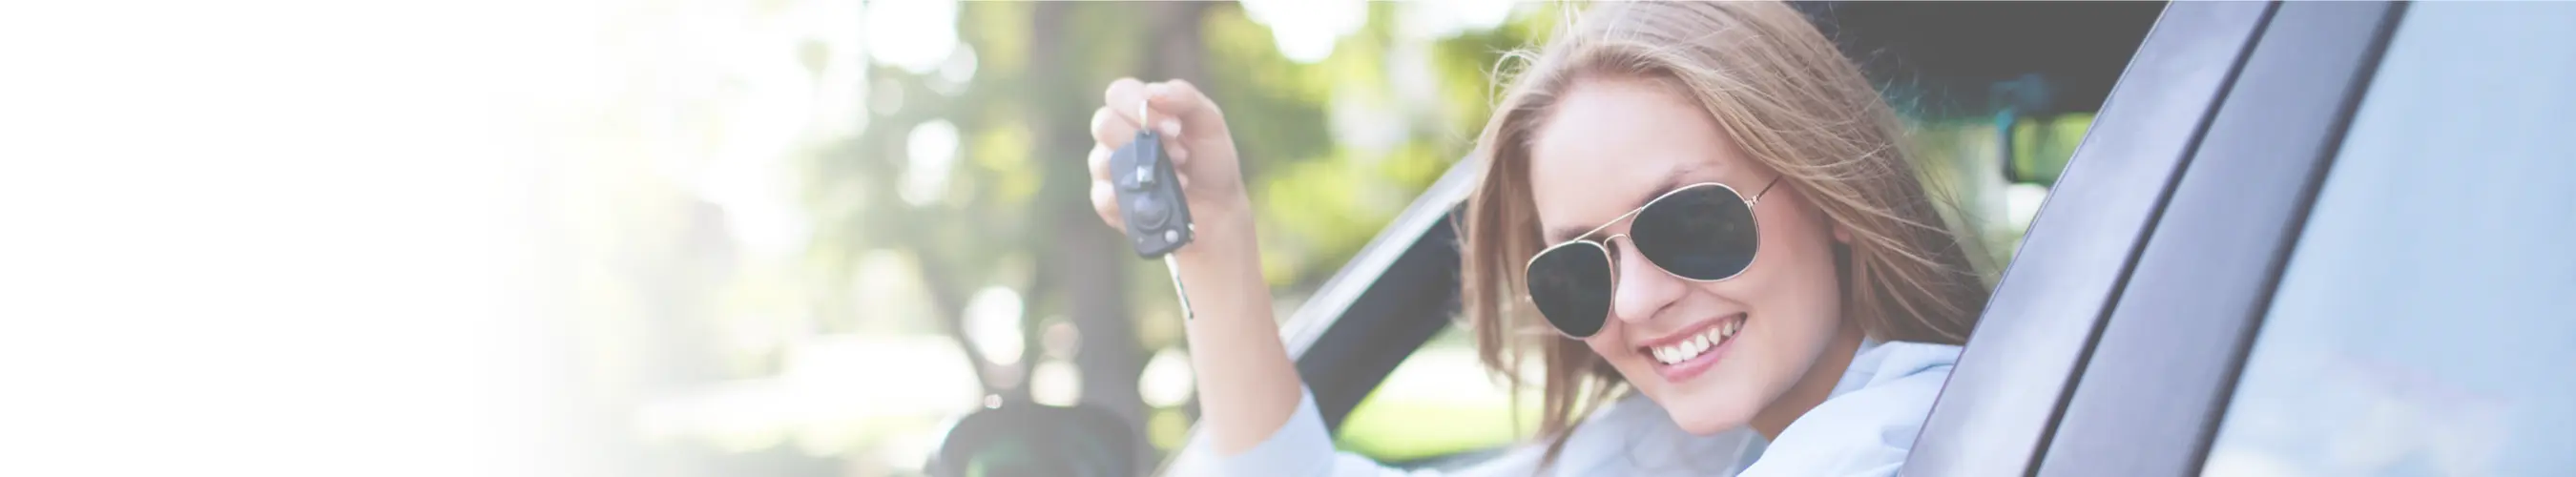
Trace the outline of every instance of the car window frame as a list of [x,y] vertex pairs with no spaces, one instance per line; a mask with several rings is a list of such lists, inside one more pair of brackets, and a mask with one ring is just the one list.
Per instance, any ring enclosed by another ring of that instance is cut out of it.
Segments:
[[2176,2],[2168,5],[2121,75],[2091,128],[2030,226],[2016,254],[2002,276],[1956,366],[1923,427],[1905,465],[1908,475],[1943,476],[2019,475],[2033,467],[2102,325],[2179,177],[2274,8],[2274,4],[2234,2]]
[[2170,192],[2172,196],[2111,311],[2035,469],[2036,475],[2159,476],[2194,474],[2200,470],[2224,408],[2301,227],[2405,5],[2391,2],[2320,3],[2294,2],[2279,5],[2211,123],[2210,130]]
[[1356,254],[1350,265],[1336,272],[1282,325],[1283,339],[1330,432],[1337,432],[1347,415],[1405,359],[1452,323],[1450,319],[1422,319],[1454,316],[1458,309],[1460,261],[1456,214],[1476,184],[1484,161],[1472,156],[1449,169],[1391,221],[1389,226]]

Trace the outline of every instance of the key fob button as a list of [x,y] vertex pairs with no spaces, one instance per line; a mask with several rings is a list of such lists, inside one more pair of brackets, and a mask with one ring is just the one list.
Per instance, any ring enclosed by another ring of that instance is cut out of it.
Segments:
[[1169,215],[1169,208],[1164,202],[1149,195],[1141,195],[1135,197],[1131,202],[1133,209],[1133,214],[1138,226],[1149,229],[1161,227]]

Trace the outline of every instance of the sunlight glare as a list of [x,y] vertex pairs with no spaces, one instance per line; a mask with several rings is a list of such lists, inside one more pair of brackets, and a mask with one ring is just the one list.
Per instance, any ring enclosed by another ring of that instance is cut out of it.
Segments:
[[867,50],[874,61],[917,74],[927,74],[940,66],[960,44],[957,32],[959,6],[955,0],[868,1],[866,11]]
[[1240,3],[1251,20],[1269,27],[1280,52],[1290,60],[1303,64],[1312,64],[1330,57],[1341,38],[1359,32],[1366,24],[1369,16],[1367,3],[1359,0],[1244,0]]

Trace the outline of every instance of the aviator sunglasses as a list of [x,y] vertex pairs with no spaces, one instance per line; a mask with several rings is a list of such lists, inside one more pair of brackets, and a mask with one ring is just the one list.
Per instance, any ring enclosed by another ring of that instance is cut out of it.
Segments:
[[[1531,258],[1524,269],[1528,293],[1542,315],[1563,334],[1577,339],[1590,337],[1602,328],[1611,310],[1616,281],[1614,240],[1622,236],[1655,266],[1671,276],[1699,282],[1722,281],[1736,277],[1749,267],[1759,248],[1758,228],[1752,208],[1781,178],[1775,177],[1750,199],[1723,183],[1707,182],[1679,187],[1572,239],[1548,247]],[[1590,238],[1623,220],[1633,220],[1627,233]]]

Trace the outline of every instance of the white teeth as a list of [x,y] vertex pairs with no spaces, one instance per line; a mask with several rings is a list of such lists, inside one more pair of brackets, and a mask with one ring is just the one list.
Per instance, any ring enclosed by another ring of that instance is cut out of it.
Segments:
[[1682,341],[1669,345],[1652,347],[1648,350],[1656,361],[1665,364],[1675,364],[1695,358],[1722,343],[1740,329],[1741,321],[1728,321]]

